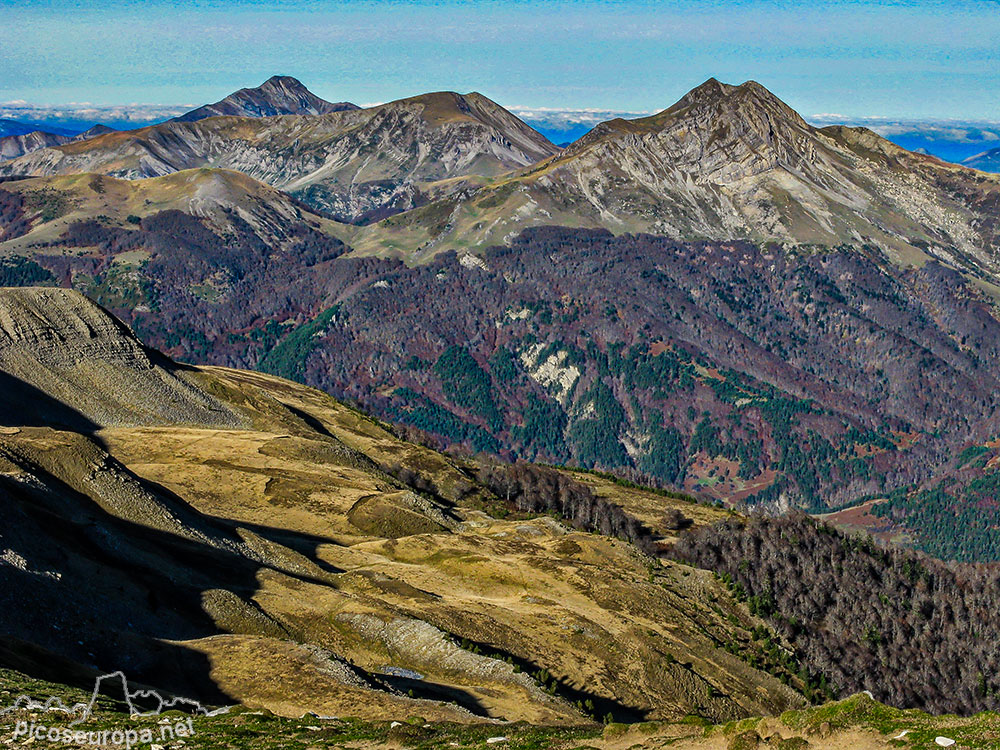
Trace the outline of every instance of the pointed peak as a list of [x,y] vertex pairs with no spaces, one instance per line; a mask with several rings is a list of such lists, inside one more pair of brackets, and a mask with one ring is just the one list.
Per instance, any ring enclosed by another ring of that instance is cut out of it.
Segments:
[[791,109],[784,102],[766,87],[758,82],[753,80],[748,80],[736,87],[733,87],[733,92],[745,96],[752,96],[761,101],[766,101],[777,104],[786,109]]
[[685,102],[692,103],[709,99],[715,99],[719,97],[726,96],[738,87],[724,83],[713,77],[688,92],[678,103]]
[[719,93],[727,93],[736,87],[730,84],[723,83],[714,77],[711,77],[702,84],[692,90],[692,92]]
[[274,88],[289,88],[307,90],[304,84],[295,77],[282,75],[274,75],[261,84],[257,89]]
[[652,126],[658,126],[673,118],[695,115],[699,112],[714,113],[712,117],[746,117],[752,112],[769,112],[769,116],[790,121],[799,127],[808,127],[800,115],[759,82],[749,80],[737,85],[723,83],[714,78],[709,80],[690,91],[669,108],[651,117],[635,122],[645,122]]
[[[563,153],[570,156],[603,141],[648,134],[670,134],[667,139],[701,140],[705,149],[722,154],[730,145],[737,150],[745,148],[745,143],[751,142],[771,145],[780,142],[778,149],[789,154],[797,150],[800,136],[815,131],[796,112],[762,85],[754,81],[747,81],[737,86],[711,78],[686,94],[669,108],[651,116],[632,120],[617,119],[601,123]],[[732,157],[728,156],[722,161],[730,161]]]
[[279,115],[317,115],[359,108],[350,102],[331,103],[316,96],[299,80],[291,76],[275,75],[257,87],[240,89],[222,100],[213,104],[205,105],[175,119],[175,121],[190,122],[216,116],[234,116],[265,117]]

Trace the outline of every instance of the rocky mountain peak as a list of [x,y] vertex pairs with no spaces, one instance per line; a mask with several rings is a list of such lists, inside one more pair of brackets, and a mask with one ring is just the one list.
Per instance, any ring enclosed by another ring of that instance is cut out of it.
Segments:
[[[451,134],[444,137],[452,142],[457,160],[478,158],[479,153],[491,153],[493,159],[499,159],[508,169],[528,165],[557,153],[559,149],[546,138],[493,100],[477,92],[465,94],[449,91],[438,91],[407,98],[375,107],[375,119],[389,119],[398,128],[396,115],[401,111],[419,110],[420,117],[426,125],[437,131]],[[397,130],[396,139],[403,137]]]
[[[599,125],[566,152],[582,151],[598,142],[628,136],[637,136],[658,142],[660,147],[689,152],[690,157],[701,159],[720,150],[727,153],[727,160],[734,161],[743,152],[763,147],[795,150],[794,142],[800,145],[803,137],[811,137],[815,131],[790,107],[758,82],[748,81],[737,86],[710,79],[693,89],[668,108],[652,116],[633,120],[616,119]],[[689,150],[695,142],[699,145],[696,153]]]
[[815,130],[790,107],[759,83],[750,80],[735,87],[712,78],[686,94],[669,108],[649,117],[633,120],[614,120],[601,125],[564,152],[570,156],[598,149],[615,151],[598,159],[641,160],[647,163],[660,163],[664,168],[690,174],[695,181],[719,184],[729,183],[779,167],[795,170],[807,169],[807,164],[815,160],[820,146]]
[[713,78],[689,92],[676,103],[662,112],[647,119],[652,125],[666,126],[679,117],[698,123],[711,120],[717,123],[733,123],[737,121],[775,126],[791,127],[800,130],[812,130],[797,112],[763,86],[755,81],[747,81],[737,86],[723,83]]
[[180,122],[192,122],[216,116],[266,117],[280,115],[315,115],[348,110],[358,109],[357,105],[347,102],[332,103],[317,97],[296,78],[289,76],[273,76],[258,87],[241,89],[216,103],[203,106],[174,119]]
[[690,106],[700,102],[718,99],[727,95],[738,87],[721,82],[717,78],[712,77],[690,91],[681,98],[675,106],[681,105]]
[[279,90],[294,91],[307,94],[310,93],[303,83],[293,76],[275,75],[268,79],[258,88],[262,91],[271,90]]

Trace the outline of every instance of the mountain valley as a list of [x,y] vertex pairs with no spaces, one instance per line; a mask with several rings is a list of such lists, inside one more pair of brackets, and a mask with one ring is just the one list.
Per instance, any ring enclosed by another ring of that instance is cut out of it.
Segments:
[[[62,143],[2,162],[0,169],[0,351],[0,490],[6,501],[0,543],[0,684],[38,678],[83,689],[102,670],[123,669],[137,682],[218,705],[238,704],[300,733],[302,716],[355,717],[317,730],[355,734],[358,742],[480,743],[502,731],[513,746],[567,747],[582,736],[595,746],[756,747],[780,733],[788,747],[886,747],[903,730],[909,747],[926,747],[945,723],[916,710],[968,714],[995,709],[1000,651],[976,630],[995,605],[996,505],[1000,458],[997,178],[902,150],[864,129],[811,127],[759,84],[706,83],[657,116],[608,122],[561,150],[480,94],[433,93],[366,109],[328,104],[280,77],[178,121]],[[998,734],[992,713],[947,723],[947,730],[985,748]]]
[[[967,451],[985,452],[997,436],[996,208],[1000,180],[903,150],[860,128],[813,128],[757,83],[730,86],[711,80],[657,116],[606,123],[561,152],[481,95],[433,94],[369,108],[310,115],[210,118],[108,134],[0,163],[0,248],[4,283],[65,285],[85,292],[133,326],[143,341],[185,361],[260,369],[322,388],[379,415],[423,430],[430,444],[614,471],[725,503],[775,509],[808,508],[953,559],[997,559],[989,524],[963,542],[967,483],[973,496],[994,481],[989,456],[962,471]],[[330,186],[339,194],[335,221],[320,194]],[[68,174],[21,179],[19,171]]]
[[[683,496],[637,487],[604,475],[439,453],[401,438],[402,432],[306,387],[262,373],[178,364],[143,346],[126,326],[76,292],[51,287],[0,290],[0,372],[6,397],[0,415],[0,489],[5,499],[0,562],[1,684],[7,695],[72,693],[109,669],[125,670],[134,682],[217,706],[240,704],[230,715],[194,720],[223,747],[250,746],[230,735],[262,716],[251,746],[318,730],[371,747],[420,741],[472,746],[505,734],[511,747],[563,747],[584,736],[601,748],[642,741],[654,746],[727,749],[782,736],[788,747],[885,748],[902,728],[915,749],[943,731],[981,748],[1000,736],[996,716],[982,713],[970,719],[894,711],[862,695],[810,709],[843,691],[871,690],[880,700],[969,713],[992,700],[993,684],[977,689],[976,674],[991,674],[999,655],[991,641],[971,646],[976,608],[992,605],[973,568],[949,568],[902,551],[887,553],[804,518],[769,522],[793,530],[804,571],[834,553],[848,571],[870,566],[910,587],[927,625],[914,625],[939,645],[914,660],[907,634],[888,626],[900,615],[874,595],[878,579],[857,577],[848,585],[812,589],[858,611],[854,623],[882,635],[849,647],[835,686],[821,669],[837,643],[816,649],[807,631],[815,621],[788,617],[803,604],[779,566],[748,568],[710,559],[723,545],[756,544],[766,560],[776,534],[769,526]],[[115,721],[115,695],[102,697],[96,726]],[[949,647],[975,656],[971,662],[938,661]],[[876,665],[911,658],[905,676]],[[793,602],[765,593],[781,580]],[[928,692],[924,670],[937,670],[936,690]]]
[[[178,365],[143,347],[117,320],[75,292],[27,288],[0,293],[5,400],[0,438],[0,486],[6,499],[2,555],[4,648],[21,655],[14,667],[38,671],[62,663],[62,677],[112,662],[136,680],[217,703],[236,701],[296,717],[309,710],[373,719],[395,713],[466,723],[492,717],[546,724],[585,724],[589,715],[678,719],[694,710],[718,721],[803,706],[801,694],[721,648],[723,636],[751,644],[752,620],[712,577],[668,562],[655,566],[634,548],[542,515],[510,513],[464,463],[399,439],[386,427],[312,389],[262,374]],[[662,497],[702,524],[726,517],[724,512]],[[698,612],[661,618],[656,612],[689,610],[695,600]],[[499,507],[509,519],[487,515],[483,508]],[[601,481],[588,496],[600,507]],[[61,633],[69,629],[80,643],[68,644]],[[31,598],[30,612],[16,605]]]
[[0,750],[998,750],[1000,743],[1000,121],[997,117],[999,16],[991,0],[944,3],[832,0],[826,3],[453,0],[102,2],[0,2],[0,404]]
[[[193,172],[157,178],[193,191],[193,196],[124,226],[57,218],[6,244],[30,249],[30,258],[4,262],[5,283],[73,284],[124,316],[148,342],[186,360],[259,368],[310,383],[436,435],[440,445],[463,443],[480,450],[624,471],[727,503],[800,504],[819,512],[876,493],[905,490],[958,462],[967,445],[987,444],[996,435],[995,368],[970,352],[990,352],[997,335],[991,299],[941,263],[900,271],[875,253],[786,256],[738,243],[676,243],[574,230],[528,231],[509,248],[472,257],[448,254],[415,269],[393,261],[350,257],[346,247],[322,231],[328,222],[291,203],[240,192],[228,211],[224,206],[242,177]],[[99,198],[106,207],[123,197],[121,213],[148,209],[133,183],[103,178],[104,194],[93,193],[87,178],[76,183],[82,205]],[[40,183],[25,181],[6,186],[30,198]],[[631,304],[608,303],[622,289],[630,289]],[[572,263],[551,264],[552,253],[574,258]],[[716,271],[712,281],[701,275],[707,260]],[[452,301],[447,309],[437,307],[438,294]],[[40,253],[37,239],[55,236]],[[195,204],[205,219],[183,212]],[[887,368],[882,353],[893,351],[893,364]]]

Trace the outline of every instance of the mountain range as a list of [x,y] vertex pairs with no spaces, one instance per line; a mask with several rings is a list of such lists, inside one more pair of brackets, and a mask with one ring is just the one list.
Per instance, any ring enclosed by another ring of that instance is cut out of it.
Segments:
[[215,103],[202,106],[174,118],[174,122],[191,122],[217,116],[258,117],[267,117],[281,115],[317,115],[348,110],[359,109],[357,105],[347,102],[332,103],[315,96],[298,80],[289,76],[273,76],[258,87],[241,89]]
[[[891,514],[862,516],[863,525],[949,557],[989,560],[1000,551],[987,534],[970,545],[960,513],[929,519],[906,503],[936,489],[968,450],[986,450],[1000,431],[996,414],[999,178],[899,148],[864,128],[813,127],[760,84],[727,85],[712,79],[657,115],[635,120],[611,120],[562,150],[480,94],[434,93],[364,109],[270,117],[212,117],[111,134],[37,151],[1,164],[0,225],[6,283],[58,284],[84,290],[133,325],[144,341],[185,360],[268,370],[352,399],[382,416],[426,430],[436,442],[517,457],[613,470],[726,502],[830,512],[877,498]],[[952,488],[934,507],[962,508],[965,490]],[[955,487],[992,473],[987,459]]]
[[460,95],[444,92],[410,98],[363,110],[353,108],[316,116],[242,118],[222,117],[191,121],[184,120],[106,136],[90,142],[43,149],[0,165],[0,173],[10,175],[47,175],[95,172],[132,179],[162,175],[197,167],[233,168],[280,188],[344,222],[366,221],[428,202],[437,193],[454,191],[471,179],[490,178],[554,154],[558,149],[507,111],[479,94]]
[[[554,157],[482,188],[478,192],[447,197],[406,217],[364,232],[354,241],[359,248],[397,247],[416,254],[502,243],[526,226],[549,224],[605,228],[615,232],[646,232],[682,239],[750,239],[755,241],[831,247],[841,244],[876,244],[902,262],[914,262],[914,248],[925,247],[975,259],[973,264],[993,264],[998,245],[988,207],[996,198],[1000,180],[959,169],[933,158],[912,154],[865,130],[837,127],[816,130],[759,84],[751,82],[735,87],[712,80],[689,93],[673,106],[652,117],[604,123]],[[447,223],[434,220],[447,213]]]
[[[241,89],[215,103],[202,106],[172,118],[171,122],[193,122],[215,116],[264,117],[290,114],[301,115],[312,115],[356,109],[357,105],[348,102],[332,103],[315,96],[297,80],[288,76],[273,76],[258,87]],[[52,147],[109,133],[115,129],[98,124],[80,132],[63,128],[4,119],[0,123],[0,160],[9,159],[44,148]]]
[[182,697],[211,714],[193,719],[221,747],[593,747],[776,748],[995,747],[1000,730],[1000,642],[989,636],[997,605],[1000,552],[1000,176],[904,150],[865,128],[814,127],[759,83],[705,82],[659,114],[610,120],[561,148],[481,93],[436,92],[365,108],[319,100],[292,78],[278,77],[165,123],[30,148],[0,163],[0,683],[13,725],[49,720],[14,695],[52,695],[50,705],[75,705],[103,674],[124,688],[93,702],[97,722],[123,722],[131,695]]
[[[89,698],[100,722],[123,696],[134,721],[143,719],[130,699],[142,696],[223,719],[208,707],[239,705],[223,716],[269,715],[262,737],[279,730],[277,717],[306,718],[315,733],[339,727],[332,717],[350,715],[354,734],[417,716],[422,730],[458,725],[499,738],[529,722],[535,735],[626,722],[677,747],[733,747],[732,738],[774,737],[778,714],[782,734],[833,748],[886,747],[902,726],[969,738],[969,747],[988,747],[997,718],[979,711],[993,706],[1000,647],[976,634],[993,603],[997,574],[981,566],[950,566],[902,550],[886,550],[805,517],[750,519],[680,494],[650,490],[607,475],[435,451],[405,438],[407,430],[376,420],[316,390],[263,373],[178,364],[142,344],[128,327],[75,291],[51,288],[0,289],[0,488],[4,526],[0,568],[0,682],[10,695],[50,696],[43,705],[88,705],[82,696],[58,698],[70,688],[110,682],[110,693]],[[3,713],[12,721],[47,721],[35,702],[15,701]],[[972,715],[971,720],[894,711],[870,697],[893,704]],[[63,684],[21,687],[29,675]],[[775,551],[793,545],[795,561]],[[877,596],[888,586],[900,597]]]

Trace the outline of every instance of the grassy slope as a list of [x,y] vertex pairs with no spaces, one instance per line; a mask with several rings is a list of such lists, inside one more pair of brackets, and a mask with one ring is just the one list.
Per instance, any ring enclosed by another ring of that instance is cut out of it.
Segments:
[[[476,509],[497,504],[456,465],[439,453],[396,439],[379,423],[311,389],[263,374],[206,368],[182,370],[177,377],[227,407],[237,418],[210,425],[182,410],[145,422],[134,420],[126,402],[102,404],[94,436],[46,426],[18,426],[0,435],[0,451],[12,461],[0,464],[0,481],[15,482],[18,502],[47,504],[55,515],[97,512],[94,523],[111,539],[120,534],[115,517],[158,534],[156,574],[184,588],[164,593],[204,612],[193,637],[172,641],[172,646],[210,666],[212,682],[233,700],[293,717],[312,709],[320,714],[405,717],[417,711],[434,720],[468,721],[501,718],[552,724],[579,724],[593,717],[677,719],[691,713],[721,720],[801,706],[803,698],[772,675],[750,667],[732,648],[753,649],[750,631],[757,623],[710,574],[673,564],[660,565],[622,542],[568,528],[550,518],[493,518]],[[52,622],[77,629],[83,642],[103,640],[102,595],[81,598],[75,588],[98,575],[109,591],[130,592],[150,584],[126,567],[104,568],[85,547],[68,546],[68,561],[49,554],[61,544],[16,544],[19,530],[12,526],[13,543],[28,570],[59,570],[65,583],[46,583],[57,599],[62,584],[85,611],[71,616],[52,606]],[[353,688],[332,677],[316,646],[377,677],[389,665],[419,672],[423,681],[389,680],[394,690]],[[158,616],[155,604],[119,592],[114,595],[129,616],[107,623],[131,639],[133,623],[156,636]],[[379,468],[395,464],[407,466],[436,487],[434,497],[401,484]],[[123,363],[117,368],[133,389],[160,374]],[[171,551],[182,537],[202,546],[197,566]],[[233,588],[229,567],[253,568],[254,585]],[[84,393],[58,396],[95,415]],[[96,367],[92,388],[101,393],[105,370]],[[27,495],[31,475],[40,478],[42,488]],[[95,663],[118,669],[111,653]],[[113,358],[113,349],[98,349],[93,356]],[[128,542],[115,555],[136,554]]]
[[[558,692],[574,700],[614,701],[662,716],[701,712],[719,716],[740,714],[743,704],[775,707],[797,700],[773,678],[761,676],[718,646],[729,638],[749,644],[750,620],[708,574],[668,564],[657,570],[626,545],[593,535],[566,531],[548,521],[496,521],[476,511],[455,510],[460,526],[445,530],[417,511],[400,512],[407,493],[390,486],[372,487],[370,469],[318,464],[314,438],[262,433],[145,428],[104,430],[102,436],[128,468],[189,500],[201,512],[323,537],[331,542],[316,548],[319,559],[346,572],[333,590],[315,589],[304,602],[288,581],[272,577],[255,598],[266,611],[314,630],[319,620],[339,611],[339,625],[318,637],[365,668],[376,669],[391,659],[384,649],[400,649],[391,636],[367,637],[366,623],[395,616],[430,623],[441,630],[480,644],[485,652],[523,662],[525,671],[546,668],[560,684]],[[319,393],[275,378],[212,368],[208,372],[220,394],[228,387],[254,398],[256,388],[310,416],[339,441],[379,464],[402,463],[432,480],[446,500],[468,479],[437,453],[395,439],[381,427]],[[390,662],[426,674],[432,666],[401,650]],[[632,687],[617,678],[618,669],[635,672]],[[507,714],[512,708],[503,698],[490,713]],[[442,673],[443,683],[457,678]]]

